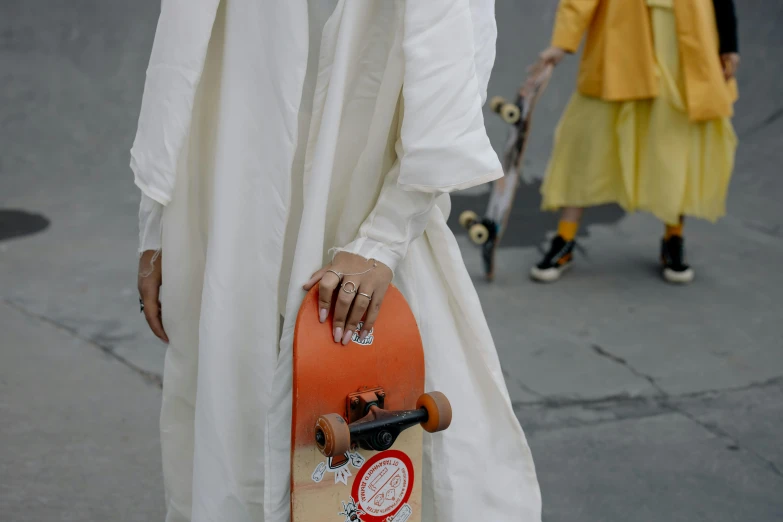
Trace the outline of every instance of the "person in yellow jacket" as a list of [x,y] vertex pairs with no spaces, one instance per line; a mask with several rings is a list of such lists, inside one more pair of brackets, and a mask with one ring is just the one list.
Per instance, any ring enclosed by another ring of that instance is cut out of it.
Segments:
[[683,234],[684,215],[715,221],[725,213],[725,200],[733,165],[737,140],[730,121],[737,89],[733,78],[739,61],[735,10],[732,0],[561,0],[557,12],[551,47],[542,52],[535,69],[559,63],[566,54],[576,52],[585,34],[586,39],[579,72],[577,92],[573,95],[556,130],[553,150],[541,191],[543,210],[562,210],[558,231],[542,261],[531,269],[531,278],[544,282],[556,281],[571,264],[578,226],[585,207],[615,202],[628,211],[648,210],[666,225],[661,247],[662,276],[671,283],[690,283],[695,271],[685,263]]

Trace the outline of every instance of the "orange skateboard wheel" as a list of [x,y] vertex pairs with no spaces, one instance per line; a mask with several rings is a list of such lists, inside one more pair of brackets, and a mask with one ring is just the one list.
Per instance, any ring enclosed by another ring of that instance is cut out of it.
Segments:
[[317,421],[315,426],[316,444],[318,448],[325,457],[333,457],[337,455],[341,455],[349,451],[350,447],[350,433],[348,425],[341,415],[335,413],[320,416]]
[[442,431],[448,428],[452,419],[452,409],[449,401],[443,393],[439,392],[431,392],[421,395],[417,401],[416,409],[423,408],[427,411],[428,417],[427,421],[420,423],[424,430],[430,433]]

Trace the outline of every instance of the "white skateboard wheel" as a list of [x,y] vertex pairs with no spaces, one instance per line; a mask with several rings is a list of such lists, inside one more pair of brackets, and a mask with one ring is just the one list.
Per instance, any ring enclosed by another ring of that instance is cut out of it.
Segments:
[[498,113],[503,105],[508,102],[501,96],[493,96],[490,101],[490,109],[494,112]]
[[470,210],[466,210],[461,213],[459,217],[459,222],[460,226],[466,229],[470,228],[472,224],[476,223],[478,220],[478,216],[475,212]]
[[503,105],[500,111],[501,116],[505,122],[510,124],[514,124],[518,122],[520,117],[520,111],[518,107],[513,104],[508,103]]
[[478,245],[482,245],[486,243],[489,238],[489,231],[486,226],[480,223],[476,223],[469,228],[469,236],[472,242]]

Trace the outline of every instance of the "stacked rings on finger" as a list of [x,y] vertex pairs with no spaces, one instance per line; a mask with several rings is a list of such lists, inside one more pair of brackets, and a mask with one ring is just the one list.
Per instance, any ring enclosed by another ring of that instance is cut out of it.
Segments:
[[330,272],[334,274],[338,277],[338,279],[342,280],[342,274],[334,270],[330,269],[328,269],[327,272]]
[[[347,281],[342,284],[342,289],[345,293],[352,294],[357,292],[357,288],[355,283],[351,281]],[[349,284],[351,287],[350,291],[348,288]]]

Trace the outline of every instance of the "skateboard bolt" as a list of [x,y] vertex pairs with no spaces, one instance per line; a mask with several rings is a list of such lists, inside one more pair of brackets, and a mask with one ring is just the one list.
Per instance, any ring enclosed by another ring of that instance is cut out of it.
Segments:
[[383,431],[377,435],[376,442],[377,446],[377,450],[384,450],[390,448],[394,442],[394,436],[388,431]]
[[357,409],[360,403],[360,402],[359,398],[356,398],[356,397],[352,399],[350,404],[352,409]]

